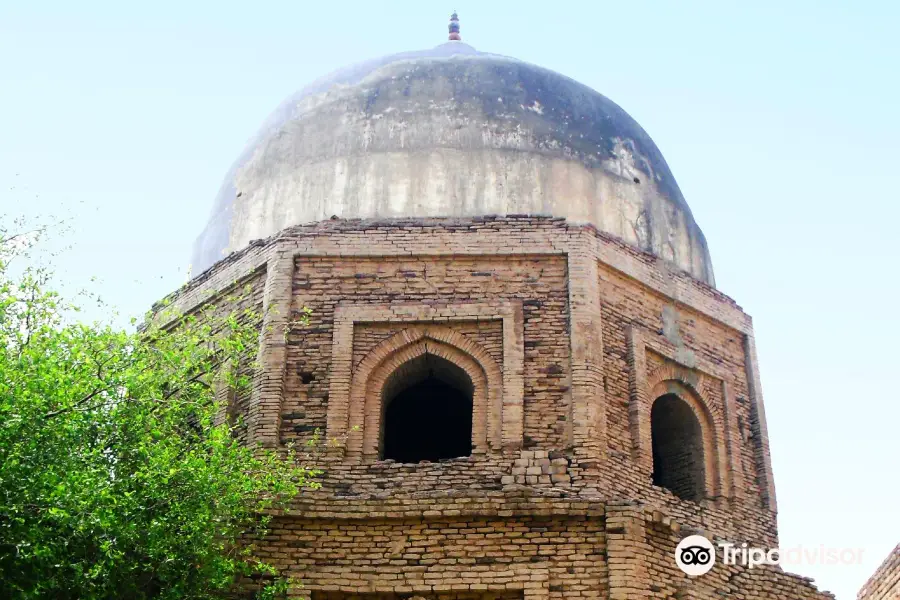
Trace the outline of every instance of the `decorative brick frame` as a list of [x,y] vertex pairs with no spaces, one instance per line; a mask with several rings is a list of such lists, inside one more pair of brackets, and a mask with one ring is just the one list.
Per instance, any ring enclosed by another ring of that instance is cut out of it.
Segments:
[[502,381],[502,372],[487,352],[479,345],[462,334],[443,326],[413,326],[396,334],[373,349],[357,366],[352,378],[347,457],[362,455],[365,460],[376,460],[380,454],[384,409],[383,389],[388,379],[399,367],[424,354],[432,354],[445,359],[459,367],[467,374],[473,385],[473,413],[472,436],[473,454],[483,454],[490,450],[501,450]]
[[[395,368],[426,351],[438,353],[466,371],[482,398],[481,405],[472,408],[488,416],[481,420],[477,433],[473,423],[473,450],[480,451],[521,448],[524,434],[524,341],[522,303],[505,301],[493,303],[466,303],[439,305],[339,305],[335,310],[326,435],[329,440],[335,440],[347,457],[372,459],[377,456],[381,417],[380,394],[385,380]],[[498,320],[502,321],[503,357],[502,369],[476,342],[449,328],[450,321]],[[354,370],[352,354],[354,323],[408,323],[411,327],[390,338],[371,351]]]
[[[689,406],[699,421],[703,435],[706,490],[706,497],[713,499],[718,497],[735,498],[742,496],[741,472],[737,465],[738,456],[736,411],[727,381],[727,374],[709,365],[686,365],[675,358],[661,344],[648,340],[638,328],[632,327],[628,331],[629,359],[631,366],[631,389],[629,407],[629,422],[631,433],[633,458],[648,475],[653,470],[652,447],[651,412],[654,401],[664,394],[675,394]],[[721,386],[722,407],[713,406],[702,391],[706,385],[717,385]],[[646,359],[648,349],[667,360],[664,364],[647,374]]]

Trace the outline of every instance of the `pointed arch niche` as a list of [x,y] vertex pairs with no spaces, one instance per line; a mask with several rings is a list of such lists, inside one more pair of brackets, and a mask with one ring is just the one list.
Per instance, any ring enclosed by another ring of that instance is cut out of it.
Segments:
[[[632,440],[632,456],[651,481],[683,498],[695,501],[722,498],[738,498],[743,496],[743,479],[738,465],[739,455],[736,413],[728,383],[729,375],[705,364],[686,365],[660,344],[652,342],[635,327],[629,330],[629,360],[631,367],[631,387],[629,407],[629,424]],[[690,460],[692,473],[673,474],[672,469],[677,457],[666,455],[666,448],[695,445]],[[662,364],[648,372],[646,358],[648,350],[663,360]],[[711,402],[704,390],[718,387],[719,402]],[[691,485],[684,483],[685,478],[693,481]]]
[[[523,350],[521,305],[506,302],[496,304],[472,304],[444,307],[417,306],[365,307],[338,306],[336,313],[326,433],[329,440],[346,459],[365,462],[394,457],[384,455],[386,411],[394,400],[412,405],[413,412],[423,409],[419,399],[411,400],[404,393],[431,382],[453,396],[454,389],[459,395],[459,402],[471,402],[471,452],[460,451],[454,454],[479,456],[521,447],[523,435]],[[453,329],[452,322],[468,320],[501,320],[503,332],[503,357],[501,365],[476,341]],[[354,366],[352,361],[353,325],[357,323],[396,323],[404,328],[374,347]],[[389,418],[402,409],[395,404]],[[421,402],[430,402],[427,392]]]

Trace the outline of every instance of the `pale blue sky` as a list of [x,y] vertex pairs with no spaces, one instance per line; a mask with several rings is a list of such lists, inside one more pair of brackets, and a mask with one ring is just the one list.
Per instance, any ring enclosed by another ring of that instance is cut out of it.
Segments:
[[184,281],[192,240],[202,228],[223,175],[255,129],[287,94],[339,66],[392,52],[433,46],[445,41],[448,12],[459,10],[464,40],[482,50],[509,55],[565,73],[607,95],[639,121],[660,147],[709,242],[719,288],[736,299],[755,320],[778,495],[782,546],[864,547],[864,564],[852,567],[803,566],[797,569],[848,600],[900,538],[899,415],[895,375],[900,334],[897,232],[900,210],[896,179],[900,157],[898,3],[883,1],[619,2],[315,2],[57,2],[0,0],[0,213],[75,214],[74,248],[57,260],[67,285],[87,287],[90,275],[99,275],[102,295],[126,314],[138,313]]

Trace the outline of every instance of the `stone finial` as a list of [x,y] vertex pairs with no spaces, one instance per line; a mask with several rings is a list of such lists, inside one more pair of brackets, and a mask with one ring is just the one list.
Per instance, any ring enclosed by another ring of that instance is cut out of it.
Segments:
[[449,41],[461,41],[460,28],[458,16],[455,10],[450,17],[449,32]]

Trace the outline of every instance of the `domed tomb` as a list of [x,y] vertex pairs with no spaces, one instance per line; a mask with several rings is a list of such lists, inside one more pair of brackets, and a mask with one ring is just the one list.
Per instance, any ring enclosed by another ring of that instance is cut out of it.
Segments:
[[280,104],[230,169],[218,193],[210,220],[196,242],[192,264],[196,274],[232,252],[289,227],[334,218],[357,219],[455,217],[521,214],[559,216],[574,224],[587,224],[666,260],[705,283],[715,284],[707,245],[664,158],[649,136],[623,109],[599,93],[558,73],[504,56],[480,52],[460,41],[451,41],[428,50],[396,54],[345,68],[310,84]]

